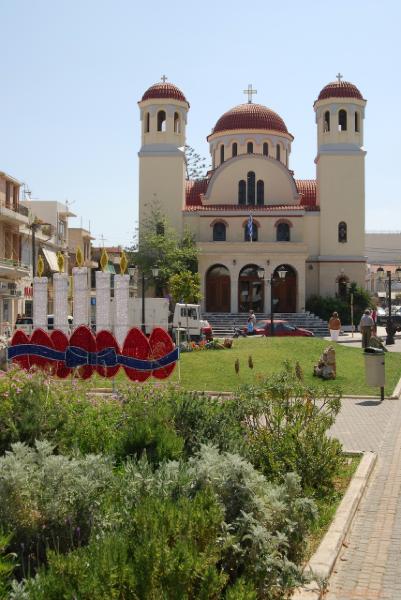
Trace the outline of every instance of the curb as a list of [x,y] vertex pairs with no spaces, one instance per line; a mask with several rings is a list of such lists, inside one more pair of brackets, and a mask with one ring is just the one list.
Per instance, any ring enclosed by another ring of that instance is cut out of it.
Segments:
[[[327,580],[332,571],[352,522],[360,501],[365,490],[377,458],[376,454],[372,452],[365,452],[359,465],[337,510],[333,520],[326,534],[322,540],[317,550],[305,567],[305,572],[317,575],[321,578]],[[291,600],[309,600],[322,598],[323,591],[321,585],[319,589],[317,582],[313,581],[305,587],[296,590],[291,597]]]

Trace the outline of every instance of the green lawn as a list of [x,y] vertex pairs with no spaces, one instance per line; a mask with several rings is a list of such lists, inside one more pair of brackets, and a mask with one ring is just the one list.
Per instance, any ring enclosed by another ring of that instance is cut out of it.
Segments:
[[[258,337],[235,339],[231,350],[206,350],[181,353],[180,367],[181,383],[186,389],[213,391],[233,391],[239,384],[250,383],[258,376],[268,376],[280,369],[285,360],[289,360],[293,365],[298,360],[303,370],[306,382],[319,382],[328,387],[340,386],[344,395],[366,395],[379,396],[379,390],[366,385],[363,351],[359,348],[335,344],[337,364],[337,380],[325,382],[312,376],[313,368],[323,351],[331,343],[317,338],[272,338]],[[401,356],[396,353],[386,353],[386,395],[391,395],[398,380],[401,376]],[[110,381],[97,376],[92,380],[98,386],[110,387]],[[178,382],[178,366],[168,381]],[[127,379],[121,370],[116,379],[116,384]],[[238,357],[240,365],[239,375],[235,374],[234,364]],[[251,354],[254,366],[253,370],[248,367],[248,358]]]

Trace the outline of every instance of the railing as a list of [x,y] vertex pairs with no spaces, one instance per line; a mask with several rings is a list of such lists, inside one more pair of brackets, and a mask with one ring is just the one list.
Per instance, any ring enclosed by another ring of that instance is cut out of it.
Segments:
[[20,261],[10,258],[0,257],[0,266],[4,266],[22,269],[29,271],[30,270],[30,266],[25,264]]
[[0,203],[0,211],[3,209],[14,212],[15,213],[20,214],[27,217],[29,216],[29,209],[26,207],[22,205],[17,205],[17,207],[13,204],[12,203],[8,204],[4,203]]

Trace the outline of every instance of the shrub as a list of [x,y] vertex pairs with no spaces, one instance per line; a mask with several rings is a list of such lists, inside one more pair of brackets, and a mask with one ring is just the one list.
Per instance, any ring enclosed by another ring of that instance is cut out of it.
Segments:
[[306,310],[310,311],[328,322],[334,311],[338,312],[342,325],[348,325],[351,323],[350,300],[350,293],[353,292],[354,320],[354,324],[358,324],[365,309],[373,306],[371,296],[367,291],[353,283],[352,283],[345,298],[337,296],[325,296],[313,295],[308,298],[306,302]]
[[340,394],[332,395],[324,387],[308,386],[298,379],[288,364],[287,368],[256,386],[249,385],[241,388],[235,395],[233,402],[247,438],[246,448],[251,462],[271,480],[280,482],[285,473],[294,472],[298,473],[303,487],[306,493],[321,496],[331,491],[333,487],[333,480],[342,465],[343,460],[340,443],[336,440],[328,437],[327,433],[340,409]]

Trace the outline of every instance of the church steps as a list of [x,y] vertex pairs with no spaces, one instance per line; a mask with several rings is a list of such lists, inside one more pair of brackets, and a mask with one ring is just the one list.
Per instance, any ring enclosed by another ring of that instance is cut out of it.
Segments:
[[[208,320],[213,329],[214,337],[222,337],[231,336],[234,331],[234,327],[242,327],[246,325],[248,316],[247,313],[203,313],[204,318]],[[274,320],[283,319],[287,321],[292,325],[310,330],[318,337],[323,337],[328,335],[328,326],[327,322],[321,319],[312,313],[306,312],[300,313],[274,313]],[[256,320],[270,319],[270,313],[256,313]]]

